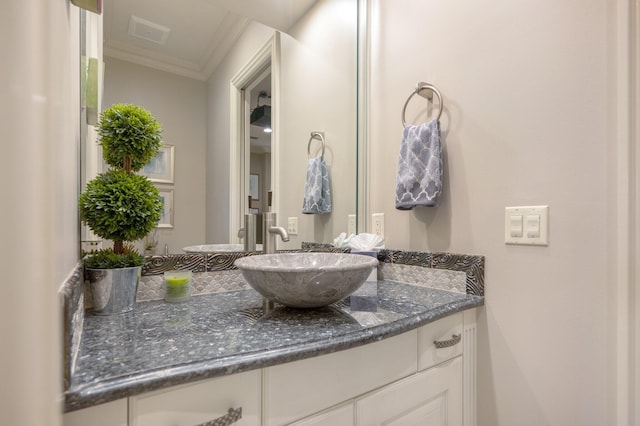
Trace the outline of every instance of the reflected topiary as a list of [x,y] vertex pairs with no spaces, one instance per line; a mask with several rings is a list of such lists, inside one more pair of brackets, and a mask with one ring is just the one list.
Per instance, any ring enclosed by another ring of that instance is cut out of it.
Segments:
[[[115,104],[103,112],[98,123],[98,131],[105,161],[110,167],[129,169],[135,172],[141,169],[155,156],[162,144],[161,134],[162,130],[160,125],[148,110],[138,106],[129,104]],[[130,165],[126,163],[130,160]]]

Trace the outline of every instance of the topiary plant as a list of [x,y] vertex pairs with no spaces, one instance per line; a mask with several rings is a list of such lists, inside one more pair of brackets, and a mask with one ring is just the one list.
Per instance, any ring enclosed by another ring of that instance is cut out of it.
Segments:
[[126,104],[115,104],[103,112],[98,123],[98,131],[105,161],[111,167],[108,171],[100,174],[86,185],[86,189],[79,197],[80,218],[94,233],[102,238],[114,241],[113,249],[105,249],[92,254],[85,262],[86,267],[109,268],[117,268],[141,265],[145,259],[126,243],[143,238],[154,228],[160,217],[163,206],[157,189],[146,177],[132,173],[139,170],[154,157],[162,145],[160,125],[146,109],[137,106]]

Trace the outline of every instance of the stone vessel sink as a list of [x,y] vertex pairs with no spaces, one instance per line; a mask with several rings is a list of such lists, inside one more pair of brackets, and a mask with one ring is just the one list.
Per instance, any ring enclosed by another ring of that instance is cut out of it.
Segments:
[[353,293],[365,282],[371,271],[378,263],[377,259],[367,256],[343,253],[278,253],[250,256],[235,260],[235,266],[239,268],[247,282],[257,291],[269,300],[288,306],[298,308],[313,308],[325,306],[338,301]]

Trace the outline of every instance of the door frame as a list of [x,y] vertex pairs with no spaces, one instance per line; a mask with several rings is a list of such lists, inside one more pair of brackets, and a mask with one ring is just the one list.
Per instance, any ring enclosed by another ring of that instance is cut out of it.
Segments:
[[616,110],[611,128],[615,129],[612,140],[612,159],[609,163],[613,170],[610,175],[614,180],[615,204],[612,208],[612,234],[610,242],[612,288],[609,318],[614,328],[612,336],[615,340],[615,352],[612,356],[612,387],[615,391],[612,403],[613,424],[624,425],[640,425],[640,406],[637,401],[640,391],[640,375],[637,358],[640,353],[640,287],[638,280],[640,271],[637,258],[640,235],[637,216],[640,208],[638,170],[639,158],[636,127],[638,122],[639,98],[638,87],[640,80],[638,73],[640,53],[638,40],[639,34],[637,24],[639,17],[634,0],[616,0],[614,7],[614,47],[616,57],[612,107]]

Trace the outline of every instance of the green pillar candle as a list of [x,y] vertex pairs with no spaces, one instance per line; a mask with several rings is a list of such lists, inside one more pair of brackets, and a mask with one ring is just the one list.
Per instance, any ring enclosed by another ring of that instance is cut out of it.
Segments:
[[175,277],[167,277],[166,280],[168,285],[178,287],[188,283],[190,278],[186,277],[181,277],[177,276]]
[[183,275],[165,275],[166,291],[165,300],[173,302],[187,300],[190,296],[190,277]]

